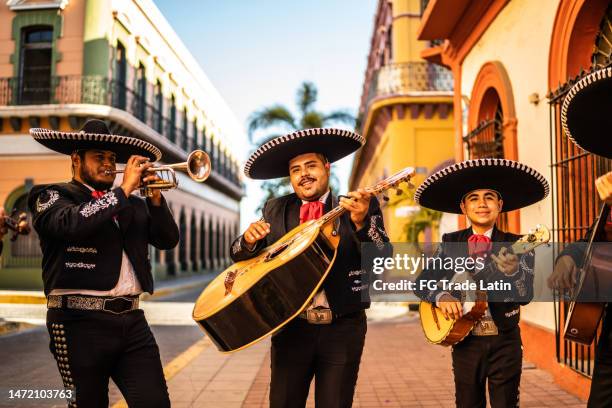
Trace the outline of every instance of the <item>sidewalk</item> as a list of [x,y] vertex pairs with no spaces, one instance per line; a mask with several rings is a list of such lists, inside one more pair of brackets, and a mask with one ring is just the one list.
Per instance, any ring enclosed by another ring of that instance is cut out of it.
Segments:
[[[146,293],[141,296],[141,301],[146,301],[156,299],[174,293],[205,285],[218,275],[216,273],[208,273],[182,277],[155,282],[155,292],[152,296]],[[43,291],[21,290],[0,290],[0,303],[33,304],[46,304],[46,298]]]
[[[454,407],[454,390],[449,349],[428,344],[425,340],[415,312],[406,317],[370,323],[354,401],[354,407]],[[270,375],[269,339],[245,350],[231,354],[222,354],[205,338],[185,353],[174,369],[166,367],[172,406],[176,408],[197,407],[213,407],[217,408],[236,407],[267,407]],[[553,382],[549,374],[525,361],[521,386],[521,407],[545,407],[560,406],[573,408],[584,407],[585,403],[562,390]],[[307,407],[314,407],[312,386]]]

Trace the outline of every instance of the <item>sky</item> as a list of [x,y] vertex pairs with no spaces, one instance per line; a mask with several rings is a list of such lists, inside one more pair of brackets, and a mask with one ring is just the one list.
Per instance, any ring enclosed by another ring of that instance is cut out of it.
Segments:
[[[369,49],[377,0],[163,0],[153,0],[227,103],[246,132],[249,115],[263,107],[282,103],[295,113],[296,91],[303,81],[312,81],[318,88],[317,109],[326,112],[339,109],[348,111],[356,115],[359,104]],[[242,227],[259,218],[255,211],[261,198],[258,182],[244,178],[247,190],[241,206]],[[335,166],[341,185],[341,193],[346,192],[352,157],[339,161]],[[245,145],[238,148],[244,159],[256,146],[249,146],[245,139]],[[266,132],[257,134],[255,138],[267,136]]]

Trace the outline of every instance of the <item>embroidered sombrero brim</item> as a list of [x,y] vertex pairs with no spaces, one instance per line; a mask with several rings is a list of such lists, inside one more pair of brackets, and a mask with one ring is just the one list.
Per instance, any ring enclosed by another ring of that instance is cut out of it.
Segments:
[[275,138],[265,143],[252,153],[244,166],[244,174],[248,177],[254,179],[271,179],[289,176],[288,165],[289,161],[299,155],[307,153],[320,153],[326,156],[330,162],[336,161],[358,150],[364,143],[363,137],[351,131],[331,128],[313,128],[299,131]]
[[60,153],[69,155],[76,150],[103,150],[112,151],[117,155],[116,162],[125,164],[131,155],[140,155],[148,158],[152,161],[157,161],[161,159],[161,151],[156,147],[150,143],[136,138],[118,135],[98,133],[89,133],[84,131],[76,132],[63,132],[40,128],[32,128],[30,131],[31,136],[39,143],[50,149]]
[[503,212],[519,209],[540,201],[549,194],[549,185],[545,178],[537,171],[521,163],[509,160],[486,158],[466,161],[451,165],[429,176],[419,187],[415,193],[415,202],[424,207],[444,212],[461,214],[460,201],[469,192],[480,189],[489,189],[494,190],[501,194],[503,201]]
[[563,128],[568,137],[583,149],[600,156],[612,159],[612,139],[610,133],[612,126],[612,67],[607,67],[590,73],[574,85],[567,94],[562,105],[561,116]]

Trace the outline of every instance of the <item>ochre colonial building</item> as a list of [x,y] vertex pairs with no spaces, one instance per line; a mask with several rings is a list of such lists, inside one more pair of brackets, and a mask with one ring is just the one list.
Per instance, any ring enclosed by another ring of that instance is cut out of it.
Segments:
[[[428,42],[417,40],[416,33],[420,23],[421,3],[417,0],[379,0],[377,8],[360,106],[361,132],[366,140],[365,146],[358,152],[355,158],[350,179],[350,189],[371,185],[407,166],[415,166],[417,174],[413,182],[416,186],[431,173],[453,162],[453,136],[454,112],[461,112],[461,109],[452,109],[453,85],[451,73],[445,68],[422,60],[419,54],[428,46]],[[397,196],[392,193],[383,209],[387,230],[393,241],[405,240],[409,236],[414,235],[425,241],[437,240],[439,220],[415,206],[411,193]]]
[[[552,189],[548,199],[538,204],[510,214],[504,222],[509,230],[516,233],[525,232],[540,222],[552,228],[555,241],[559,243],[571,242],[581,237],[593,220],[601,203],[594,189],[594,179],[612,168],[610,161],[586,153],[571,142],[563,133],[560,122],[560,109],[567,91],[582,71],[609,65],[612,45],[612,10],[609,0],[484,0],[475,2],[446,0],[424,1],[424,12],[418,32],[418,39],[431,42],[432,46],[420,53],[424,59],[452,70],[454,81],[454,112],[467,108],[467,115],[455,115],[455,161],[478,157],[497,157],[521,161],[549,177]],[[522,334],[526,359],[550,371],[564,388],[584,398],[588,395],[589,380],[593,367],[594,349],[565,341],[562,334],[567,304],[549,301],[532,303],[522,309]],[[536,263],[551,265],[559,248],[555,247],[548,259],[537,258]],[[544,277],[536,275],[536,281],[542,286]],[[465,220],[461,218],[458,223],[465,226]]]
[[[50,151],[37,144],[27,133],[30,126],[64,130],[78,130],[87,118],[100,118],[108,122],[113,132],[147,140],[162,149],[164,163],[184,162],[189,152],[197,148],[203,149],[212,157],[213,173],[203,185],[179,174],[180,188],[166,193],[167,199],[180,227],[182,241],[174,251],[154,252],[154,272],[157,279],[216,270],[227,264],[230,239],[237,234],[239,222],[239,203],[242,195],[237,154],[231,149],[246,139],[240,125],[190,53],[151,0],[7,0],[0,5],[0,206],[24,210],[28,190],[34,184],[65,181],[71,179],[69,158]],[[39,247],[36,233],[10,244],[6,239],[0,267],[0,287],[41,288]]]

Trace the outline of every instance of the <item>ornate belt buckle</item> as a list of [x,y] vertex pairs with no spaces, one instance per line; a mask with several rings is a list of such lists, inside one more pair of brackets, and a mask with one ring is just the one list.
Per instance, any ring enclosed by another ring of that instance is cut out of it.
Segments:
[[[133,300],[128,298],[122,297],[115,297],[117,298],[104,299],[102,310],[115,314],[122,314],[131,311],[133,307]],[[113,307],[113,304],[118,304],[115,302],[122,302],[125,307]]]
[[473,334],[479,336],[485,336],[498,335],[498,329],[494,322],[490,320],[482,320],[477,323],[474,329]]
[[306,311],[306,315],[307,321],[311,324],[330,324],[332,321],[332,311],[329,309],[309,309]]

